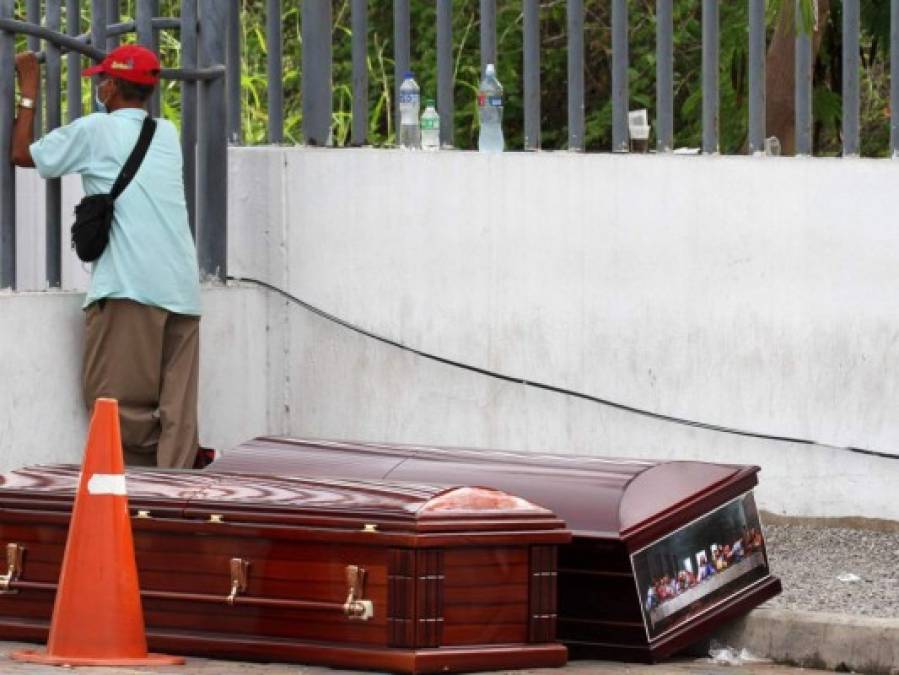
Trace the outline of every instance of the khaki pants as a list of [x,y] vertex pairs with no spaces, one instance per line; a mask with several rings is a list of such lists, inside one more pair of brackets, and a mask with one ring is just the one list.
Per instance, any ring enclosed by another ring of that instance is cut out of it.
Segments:
[[86,326],[83,387],[85,402],[90,412],[98,396],[118,399],[125,464],[129,465],[156,466],[167,468],[192,468],[198,449],[197,402],[199,347],[199,317],[176,314],[163,309],[123,299],[109,299],[95,302],[86,309]]

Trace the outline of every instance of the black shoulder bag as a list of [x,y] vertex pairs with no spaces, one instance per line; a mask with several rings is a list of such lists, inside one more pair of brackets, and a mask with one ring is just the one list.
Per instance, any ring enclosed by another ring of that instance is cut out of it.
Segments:
[[114,202],[126,188],[137,173],[149,147],[156,129],[156,122],[149,114],[144,120],[138,141],[120,172],[110,193],[86,196],[75,208],[75,221],[71,228],[71,243],[79,258],[87,263],[98,259],[107,246],[114,213]]

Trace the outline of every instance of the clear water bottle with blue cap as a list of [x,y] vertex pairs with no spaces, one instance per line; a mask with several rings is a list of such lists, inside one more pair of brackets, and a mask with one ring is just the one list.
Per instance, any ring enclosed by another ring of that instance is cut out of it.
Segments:
[[479,152],[502,152],[504,148],[504,139],[502,129],[503,95],[503,88],[496,76],[494,64],[488,64],[479,87],[478,96],[479,120],[480,124],[478,144]]
[[407,72],[400,87],[399,94],[400,122],[399,131],[399,146],[405,149],[420,149],[420,129],[419,125],[420,103],[420,88],[415,80],[412,72]]

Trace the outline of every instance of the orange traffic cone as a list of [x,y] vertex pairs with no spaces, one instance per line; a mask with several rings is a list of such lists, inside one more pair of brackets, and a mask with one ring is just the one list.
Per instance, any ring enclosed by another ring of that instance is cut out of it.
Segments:
[[100,398],[96,401],[62,564],[46,652],[20,651],[10,655],[16,660],[55,665],[114,666],[168,665],[184,663],[184,658],[148,653],[131,528],[128,510],[117,400]]

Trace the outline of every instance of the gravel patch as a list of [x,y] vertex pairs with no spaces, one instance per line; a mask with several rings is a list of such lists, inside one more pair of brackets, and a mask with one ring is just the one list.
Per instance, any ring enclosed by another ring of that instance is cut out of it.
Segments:
[[772,572],[782,580],[784,592],[765,605],[785,609],[848,614],[887,618],[899,618],[899,533],[882,533],[873,531],[790,525],[767,525],[765,531]]

